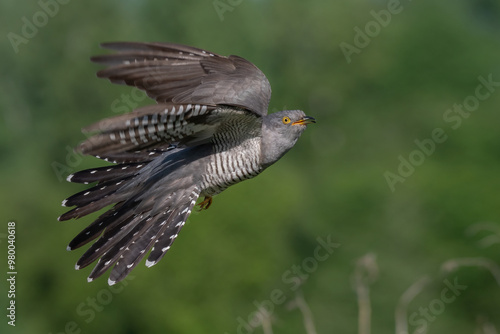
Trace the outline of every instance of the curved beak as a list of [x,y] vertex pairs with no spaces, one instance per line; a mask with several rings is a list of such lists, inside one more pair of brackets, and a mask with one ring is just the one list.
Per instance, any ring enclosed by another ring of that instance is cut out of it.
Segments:
[[308,116],[304,116],[303,118],[299,120],[292,123],[292,125],[305,125],[313,123],[316,123],[316,120],[312,117]]

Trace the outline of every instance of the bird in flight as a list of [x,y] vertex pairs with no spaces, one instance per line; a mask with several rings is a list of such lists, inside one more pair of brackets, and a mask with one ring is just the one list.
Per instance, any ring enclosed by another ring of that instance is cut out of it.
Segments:
[[292,148],[309,123],[315,123],[314,118],[307,116],[300,110],[286,110],[268,114],[267,110],[271,94],[271,87],[266,77],[255,65],[240,57],[233,55],[226,57],[202,49],[176,44],[160,43],[114,42],[101,44],[116,53],[92,57],[91,61],[108,66],[98,72],[98,77],[107,78],[114,83],[130,85],[145,91],[156,103],[116,116],[102,120],[82,130],[90,135],[75,150],[114,163],[109,166],[83,170],[68,176],[67,181],[94,185],[64,200],[62,206],[75,207],[59,217],[60,221],[78,218],[111,206],[69,243],[68,250],[74,250],[97,239],[79,259],[75,268],[80,269],[98,261],[88,278],[89,283],[112,267],[108,281],[111,286],[126,277],[149,251],[145,266],[150,267],[158,262],[168,250],[193,209],[199,197],[203,197],[199,209],[206,209],[212,204],[212,197],[232,185],[256,176],[279,159]]

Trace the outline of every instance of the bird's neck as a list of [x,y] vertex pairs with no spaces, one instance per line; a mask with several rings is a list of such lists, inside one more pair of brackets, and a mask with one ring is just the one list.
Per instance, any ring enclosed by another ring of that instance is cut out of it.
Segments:
[[261,144],[261,160],[263,168],[267,168],[273,164],[277,161],[287,152],[294,146],[298,138],[294,138],[292,139],[277,132],[264,120],[262,127]]

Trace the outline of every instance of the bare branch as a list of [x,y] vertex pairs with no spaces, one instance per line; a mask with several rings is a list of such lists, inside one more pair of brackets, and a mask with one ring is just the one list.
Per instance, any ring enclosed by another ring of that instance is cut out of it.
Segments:
[[443,263],[441,267],[441,271],[447,272],[451,272],[456,270],[464,266],[474,266],[484,268],[488,270],[492,274],[496,281],[500,287],[500,267],[496,263],[491,260],[487,258],[477,257],[479,258],[458,258],[449,260]]
[[302,314],[305,328],[307,334],[317,334],[315,327],[311,310],[304,298],[302,292],[298,291],[294,300],[293,300],[286,306],[290,309],[298,308]]
[[271,314],[269,314],[264,307],[261,306],[259,309],[259,315],[260,313],[262,317],[261,320],[261,324],[263,329],[263,333],[266,334],[273,334],[272,327],[272,321]]
[[395,311],[396,334],[408,334],[407,312],[408,306],[415,297],[422,292],[423,289],[431,282],[431,278],[428,276],[424,276],[412,284],[401,296]]
[[370,334],[371,326],[371,305],[369,293],[369,285],[370,285],[377,280],[379,271],[376,262],[376,256],[372,253],[368,253],[357,260],[354,275],[354,288],[357,294],[359,312],[358,321],[359,334]]

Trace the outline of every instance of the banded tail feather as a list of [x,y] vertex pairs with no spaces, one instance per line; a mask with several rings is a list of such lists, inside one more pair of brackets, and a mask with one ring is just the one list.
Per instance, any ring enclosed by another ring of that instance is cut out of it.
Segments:
[[89,189],[80,192],[68,198],[61,203],[64,207],[77,206],[62,215],[57,220],[64,221],[73,218],[78,218],[100,210],[109,205],[121,202],[130,197],[130,191],[125,192],[119,190],[123,188],[123,184],[137,176],[142,168],[148,164],[148,162],[130,163],[84,170],[73,174],[68,177],[68,181],[86,184],[96,182],[98,184]]
[[95,182],[103,182],[112,180],[125,178],[125,177],[137,174],[141,168],[143,168],[148,162],[144,162],[130,163],[126,163],[108,166],[89,169],[80,171],[72,174],[67,177],[67,181],[77,183],[82,183],[87,184]]
[[[76,263],[75,269],[85,268],[94,262],[98,261],[87,279],[91,281],[100,276],[113,266],[108,283],[113,284],[125,278],[129,273],[151,249],[150,255],[147,262],[147,266],[157,263],[170,247],[189,215],[200,193],[200,189],[192,183],[190,187],[185,187],[185,183],[178,179],[164,180],[167,184],[174,184],[167,194],[158,191],[159,184],[149,177],[147,182],[141,181],[141,172],[150,162],[128,163],[80,171],[67,178],[73,182],[97,184],[66,199],[63,205],[76,207],[60,216],[59,221],[82,217],[110,205],[115,204],[76,236],[68,245],[68,250],[73,250],[83,246],[94,240],[94,242]],[[172,172],[181,165],[165,163],[162,168],[173,168]],[[175,156],[176,150],[163,153],[166,160],[171,155]],[[153,165],[153,169],[159,166]]]
[[[108,283],[111,285],[125,278],[136,265],[146,256],[147,252],[152,249],[145,265],[149,267],[158,262],[168,250],[179,233],[197,200],[200,191],[197,187],[180,191],[170,195],[164,205],[165,210],[153,216],[146,214],[133,214],[137,202],[125,203],[115,212],[119,217],[114,221],[107,216],[103,219],[113,222],[108,227],[98,226],[95,230],[100,231],[104,230],[102,236],[85,252],[77,263],[76,269],[84,268],[99,258],[96,265],[88,277],[89,282],[96,279],[112,267]],[[75,240],[75,244],[81,242]]]
[[144,150],[140,150],[121,152],[115,153],[115,152],[102,155],[95,155],[96,157],[108,162],[116,164],[129,163],[138,163],[149,162],[153,160],[160,155],[177,147],[176,145],[160,145],[155,148]]
[[131,241],[121,254],[119,260],[111,271],[108,283],[113,284],[125,278],[136,265],[145,257],[147,250],[152,249],[146,261],[146,266],[150,267],[157,263],[166,253],[170,248],[185,222],[190,214],[192,209],[195,204],[200,192],[197,186],[177,194],[173,194],[171,203],[175,209],[171,207],[166,211],[156,216],[154,223],[150,223],[148,229],[143,233],[139,233],[137,238]]
[[109,225],[112,223],[117,224],[121,221],[116,217],[118,210],[123,203],[118,203],[112,208],[101,215],[69,242],[67,249],[69,251],[74,250],[83,246],[101,235],[105,228],[110,227]]

